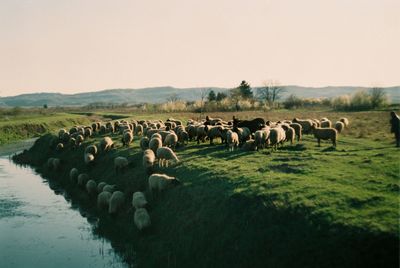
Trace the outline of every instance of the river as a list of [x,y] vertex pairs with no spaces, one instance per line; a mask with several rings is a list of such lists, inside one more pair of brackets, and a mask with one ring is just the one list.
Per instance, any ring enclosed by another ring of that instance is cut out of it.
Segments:
[[[77,208],[67,201],[61,191],[50,189],[48,182],[29,167],[22,167],[15,164],[7,157],[13,150],[0,148],[0,268],[44,267],[129,267],[114,250],[108,240],[93,234],[93,223],[96,219],[91,218],[89,223],[88,219],[82,216]],[[21,149],[21,145],[14,148],[14,152]]]

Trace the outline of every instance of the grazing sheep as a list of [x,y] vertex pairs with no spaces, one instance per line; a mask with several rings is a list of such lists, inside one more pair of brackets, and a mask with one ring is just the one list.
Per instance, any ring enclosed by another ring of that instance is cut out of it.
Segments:
[[157,157],[159,160],[159,165],[160,167],[164,167],[164,166],[168,167],[168,161],[171,160],[176,161],[174,162],[179,162],[179,160],[174,152],[170,148],[166,147],[161,147],[157,149],[156,153]]
[[150,139],[150,140],[154,138],[158,138],[162,140],[163,140],[163,139],[160,133],[157,132],[157,133],[152,134],[151,138]]
[[100,146],[99,144],[100,149],[104,152],[104,151],[108,151],[112,149],[114,146],[114,144],[111,138],[109,137],[104,137],[100,142]]
[[277,127],[275,128],[271,128],[270,133],[270,146],[271,144],[273,151],[274,149],[276,150],[278,146],[278,145],[282,145],[286,138],[285,130],[281,127]]
[[296,123],[291,123],[289,126],[293,128],[295,131],[295,132],[297,139],[298,143],[301,140],[302,136],[302,126],[300,124]]
[[83,187],[83,185],[84,187],[89,179],[89,175],[85,173],[82,173],[78,175],[77,182],[78,185]]
[[152,174],[149,178],[148,180],[149,184],[149,190],[151,195],[155,192],[153,191],[159,192],[163,191],[169,187],[173,185],[181,184],[179,183],[181,182],[177,178],[169,176],[165,174]]
[[204,143],[207,136],[206,127],[205,125],[198,125],[200,126],[196,126],[196,132],[197,140],[197,144],[200,144],[200,140]]
[[49,158],[47,162],[47,164],[48,168],[55,171],[59,170],[61,164],[61,160],[57,158]]
[[149,138],[147,137],[142,137],[140,141],[140,146],[142,151],[144,151],[149,148]]
[[147,205],[147,201],[143,192],[134,192],[132,198],[132,206],[136,209],[144,207]]
[[97,185],[95,181],[93,180],[89,180],[86,184],[86,189],[89,194],[89,195],[93,195],[97,194]]
[[165,146],[167,146],[175,149],[178,141],[178,137],[175,133],[171,133],[167,135],[165,139]]
[[76,146],[79,147],[82,143],[84,140],[84,139],[83,135],[77,135],[75,139],[76,139]]
[[251,139],[248,140],[243,143],[242,150],[247,151],[253,151],[257,150],[257,146],[255,140]]
[[106,209],[108,210],[112,193],[105,191],[104,191],[100,193],[99,194],[97,197],[97,205],[99,209]]
[[84,129],[84,137],[91,137],[92,135],[92,131],[91,127],[87,127],[85,128]]
[[57,152],[58,151],[62,151],[64,148],[64,144],[62,143],[58,143],[56,147]]
[[119,171],[123,171],[123,169],[127,168],[129,164],[129,162],[127,158],[125,157],[119,156],[114,159],[114,165],[116,173],[118,174]]
[[96,155],[98,150],[96,145],[90,145],[86,147],[84,153],[87,154],[89,154],[87,153],[94,155],[92,156]]
[[301,125],[302,127],[302,134],[309,134],[311,133],[311,129],[313,125],[313,121],[311,120],[305,119],[307,120],[301,120],[297,118],[294,118],[293,121],[295,123],[297,123]]
[[192,125],[188,125],[187,130],[189,136],[189,140],[192,141],[197,135],[197,130],[196,126]]
[[237,133],[239,137],[239,141],[242,143],[243,143],[247,140],[251,138],[251,134],[250,129],[246,127],[236,128],[234,126],[233,131]]
[[[320,127],[323,128],[331,128],[332,126],[332,124],[330,120],[323,120],[325,121],[321,121]],[[324,119],[326,119],[325,117]]]
[[184,131],[180,131],[178,134],[178,139],[179,143],[183,145],[188,144],[189,136],[188,132]]
[[63,139],[63,135],[68,132],[64,129],[60,129],[58,133],[58,136],[61,141]]
[[151,224],[150,216],[145,208],[140,208],[136,210],[134,214],[134,222],[137,227],[140,231],[145,228],[149,227]]
[[103,190],[103,189],[107,184],[104,182],[100,182],[97,186],[97,193],[101,193]]
[[349,124],[349,120],[346,118],[344,117],[339,120],[340,121],[344,124],[344,126],[347,128]]
[[112,193],[115,191],[116,187],[115,185],[108,185],[108,184],[103,187],[103,192],[106,191]]
[[79,174],[79,172],[77,168],[73,168],[70,170],[69,177],[71,182],[76,183],[77,183],[77,179]]
[[99,129],[99,133],[101,134],[105,134],[107,130],[106,126],[102,125],[101,125]]
[[148,149],[144,151],[143,160],[143,165],[146,170],[149,171],[153,168],[155,160],[155,155],[153,151],[154,150]]
[[206,133],[207,131],[207,135],[210,141],[210,145],[213,145],[213,139],[220,138],[221,138],[223,144],[223,137],[222,133],[223,131],[223,127],[219,125],[217,126],[212,126],[206,125],[205,128]]
[[239,137],[237,133],[232,131],[233,130],[228,130],[226,134],[227,138],[228,148],[229,151],[233,151],[235,147],[236,148],[237,148],[239,144]]
[[96,132],[98,129],[98,124],[96,123],[92,123],[92,126],[91,124],[93,132]]
[[138,136],[142,136],[143,134],[143,126],[139,124],[135,127],[135,135]]
[[345,127],[345,124],[343,122],[339,121],[338,120],[335,124],[335,129],[339,132],[337,133],[341,133]]
[[158,138],[154,138],[150,140],[149,144],[149,148],[156,154],[157,150],[163,146],[162,141],[162,140]]
[[125,196],[123,192],[119,191],[114,191],[116,192],[113,192],[111,197],[109,201],[109,212],[110,214],[115,213],[123,206],[125,200]]
[[130,144],[133,140],[133,133],[130,131],[126,132],[123,135],[122,142],[124,147],[125,145],[127,146],[131,145]]
[[294,128],[293,128],[286,124],[282,124],[281,128],[282,127],[285,131],[285,135],[286,137],[285,141],[290,141],[291,146],[292,145],[294,141],[296,133],[295,132]]
[[313,127],[312,132],[313,130],[314,137],[317,138],[318,142],[318,146],[320,146],[320,140],[331,140],[334,148],[336,146],[338,135],[338,133],[336,129],[334,128],[323,128]]
[[69,144],[72,149],[75,149],[76,147],[76,139],[72,137],[69,139]]
[[262,129],[255,132],[254,134],[255,146],[257,147],[257,151],[260,148],[265,148],[268,138],[269,140],[270,128],[268,127],[266,127]]
[[84,156],[84,161],[86,165],[92,164],[95,158],[93,154],[89,153],[85,153]]

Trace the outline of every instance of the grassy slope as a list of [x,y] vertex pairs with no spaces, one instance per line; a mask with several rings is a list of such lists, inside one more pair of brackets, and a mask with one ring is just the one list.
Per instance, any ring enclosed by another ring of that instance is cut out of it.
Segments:
[[[146,189],[146,176],[141,165],[141,155],[137,141],[128,149],[120,147],[119,136],[114,137],[118,149],[98,157],[95,167],[89,168],[82,165],[83,147],[74,152],[68,149],[61,153],[56,153],[48,149],[49,136],[40,139],[29,153],[24,155],[24,160],[38,166],[38,171],[62,184],[73,200],[78,201],[83,210],[101,217],[95,232],[110,238],[114,245],[129,261],[136,260],[144,267],[214,267],[218,266],[255,267],[344,267],[364,266],[369,267],[398,267],[399,151],[394,147],[387,130],[387,120],[382,120],[387,113],[348,113],[352,123],[351,128],[341,135],[337,150],[330,149],[328,143],[318,148],[311,136],[307,136],[301,144],[285,147],[271,154],[266,150],[259,152],[226,152],[221,145],[214,146],[190,144],[187,148],[177,150],[182,163],[164,171],[181,179],[185,185],[170,190],[151,202],[150,210],[153,226],[144,233],[138,233],[133,224],[133,213],[127,200],[126,208],[116,219],[94,209],[95,200],[68,182],[68,173],[71,167],[87,172],[96,180],[114,183],[130,197],[133,191]],[[135,163],[124,175],[115,175],[112,162],[116,155],[126,155]],[[57,156],[65,160],[63,170],[56,174],[47,171],[43,164],[49,156]],[[334,119],[344,114],[307,114],[319,118],[325,115]],[[289,113],[270,114],[270,118],[291,118]],[[83,144],[98,143],[98,137]],[[381,122],[382,128],[376,129],[374,122]],[[188,116],[176,113],[175,117]],[[221,115],[230,118],[230,113]]]
[[44,114],[40,115],[38,114],[26,115],[8,118],[7,120],[4,119],[0,120],[0,145],[13,142],[20,140],[29,138],[37,136],[44,133],[54,131],[61,128],[78,124],[86,124],[90,122],[87,117],[73,114],[61,113],[52,113],[50,114]]

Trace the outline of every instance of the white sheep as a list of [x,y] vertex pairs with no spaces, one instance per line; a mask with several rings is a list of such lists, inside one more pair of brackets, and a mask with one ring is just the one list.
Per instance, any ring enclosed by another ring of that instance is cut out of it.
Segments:
[[154,153],[151,149],[148,149],[144,151],[143,158],[143,165],[146,170],[151,170],[154,165],[155,159],[156,157]]
[[85,173],[82,173],[78,175],[77,182],[78,185],[83,187],[83,185],[84,187],[89,179],[89,175]]
[[179,162],[179,160],[175,153],[170,148],[166,147],[161,147],[157,149],[156,155],[159,160],[159,166],[161,167],[165,166],[168,167],[168,163],[171,159],[172,160],[175,162]]
[[293,128],[295,131],[295,132],[297,139],[298,143],[301,140],[302,136],[302,126],[300,124],[296,123],[291,123],[289,126]]
[[243,143],[242,150],[247,151],[253,151],[257,150],[257,146],[255,140],[251,139],[248,140]]
[[136,210],[134,214],[134,222],[137,227],[140,231],[145,228],[149,227],[151,224],[150,216],[145,208],[140,208]]
[[89,180],[86,184],[86,188],[87,192],[91,195],[93,195],[97,194],[97,185],[95,181],[93,180]]
[[239,144],[239,137],[237,133],[232,131],[233,130],[227,130],[226,134],[227,138],[228,150],[233,152],[234,148],[237,148]]
[[48,168],[55,171],[59,170],[59,169],[61,165],[61,160],[58,158],[49,158],[47,162],[47,164]]
[[255,145],[257,146],[257,150],[260,148],[265,148],[268,138],[269,140],[270,128],[268,127],[266,127],[260,130],[257,130],[254,134]]
[[108,185],[108,184],[103,187],[103,192],[106,191],[112,193],[115,191],[116,186],[114,185]]
[[339,120],[339,121],[343,122],[346,128],[347,126],[348,128],[349,122],[350,121],[346,118],[344,117]]
[[77,183],[77,179],[79,174],[79,172],[77,168],[73,168],[70,170],[69,177],[71,182],[76,183]]
[[276,150],[278,146],[278,145],[282,145],[286,138],[285,130],[281,127],[274,127],[276,128],[271,128],[270,133],[270,146],[271,144],[273,151],[274,149]]
[[58,143],[56,147],[57,152],[58,151],[62,151],[64,148],[64,144],[62,143]]
[[84,152],[85,154],[89,153],[95,156],[96,155],[98,151],[97,146],[93,144],[94,145],[90,145],[86,147]]
[[150,140],[149,144],[149,148],[156,154],[158,148],[161,148],[163,146],[162,141],[160,138],[154,138]]
[[104,182],[100,182],[97,186],[97,193],[101,193],[103,190],[103,189],[107,184]]
[[149,184],[149,188],[150,194],[154,194],[154,191],[158,192],[162,192],[170,186],[180,184],[180,182],[177,178],[169,176],[165,174],[152,174],[149,178],[148,180]]
[[132,206],[136,209],[141,208],[146,206],[148,202],[147,201],[143,192],[134,192],[132,196]]
[[133,133],[130,131],[128,131],[124,133],[123,136],[122,140],[123,146],[129,146],[130,144],[133,140]]
[[89,153],[85,153],[84,156],[84,161],[86,165],[88,165],[92,163],[93,163],[93,162],[95,158],[93,154]]
[[297,123],[301,125],[302,127],[302,134],[307,134],[311,133],[311,129],[313,125],[313,121],[308,119],[304,120],[298,119],[299,118],[294,118],[293,121],[293,123]]
[[114,146],[114,144],[111,138],[109,137],[104,137],[100,142],[100,147],[103,152],[106,151],[107,151],[111,150]]
[[99,194],[97,197],[97,205],[99,209],[107,209],[108,211],[111,195],[112,197],[112,193],[105,191],[104,191],[100,193]]
[[179,143],[183,145],[187,144],[189,139],[189,135],[187,131],[180,131],[178,134],[178,139]]
[[339,121],[338,120],[335,124],[335,127],[334,128],[339,132],[337,133],[341,133],[345,127],[345,124],[343,122]]
[[319,147],[320,145],[320,140],[331,140],[334,148],[336,146],[338,135],[338,133],[336,129],[332,128],[323,128],[313,127],[312,132],[313,130],[314,137],[317,138],[318,144]]
[[331,128],[332,126],[332,125],[331,121],[325,118],[323,119],[326,119],[322,121],[321,119],[321,123],[320,126],[322,128]]
[[123,205],[125,200],[125,196],[123,192],[119,191],[114,191],[116,192],[113,192],[111,197],[109,201],[109,213],[116,213]]
[[144,151],[149,148],[149,138],[147,137],[142,137],[140,141],[140,147],[142,151]]
[[175,133],[171,133],[167,135],[165,139],[165,146],[167,146],[175,149],[176,146],[178,141],[178,137]]
[[129,163],[128,159],[125,157],[119,156],[114,159],[114,165],[116,173],[118,174],[119,171],[123,171],[124,169],[128,167]]

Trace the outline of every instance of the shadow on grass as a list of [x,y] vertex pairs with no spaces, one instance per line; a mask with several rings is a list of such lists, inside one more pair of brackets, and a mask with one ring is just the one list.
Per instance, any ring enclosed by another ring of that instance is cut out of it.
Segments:
[[[133,212],[130,208],[130,201],[128,197],[124,209],[115,217],[111,217],[105,212],[96,209],[96,199],[68,181],[68,171],[73,165],[86,172],[80,157],[76,161],[72,156],[82,155],[80,151],[64,155],[71,158],[56,180],[54,174],[43,167],[45,162],[52,152],[44,150],[37,153],[36,149],[16,158],[36,163],[39,173],[48,178],[50,187],[58,194],[62,193],[66,199],[71,201],[76,209],[93,224],[93,232],[110,240],[116,251],[131,265],[137,265],[141,267],[398,267],[399,237],[395,234],[382,233],[333,223],[330,218],[320,214],[314,214],[311,208],[291,205],[284,197],[275,195],[257,196],[251,189],[250,181],[244,175],[238,182],[215,176],[209,168],[193,168],[186,165],[179,165],[169,171],[170,175],[177,176],[182,179],[184,185],[169,189],[150,203],[149,211],[153,226],[144,232],[139,232],[133,224]],[[111,155],[103,157],[96,170],[87,171],[96,178],[108,178],[109,182],[113,182],[130,197],[132,192],[145,189],[146,177],[142,168],[132,168],[125,174],[117,178],[106,164],[112,159]],[[210,154],[214,157],[237,157],[243,154],[256,153],[239,151],[228,152],[219,147],[203,147],[195,153],[204,156]],[[350,200],[355,206],[362,205],[363,200]],[[48,142],[42,141],[37,146],[46,146]],[[237,192],[238,184],[243,191]],[[137,160],[140,160],[140,154],[136,154]]]

